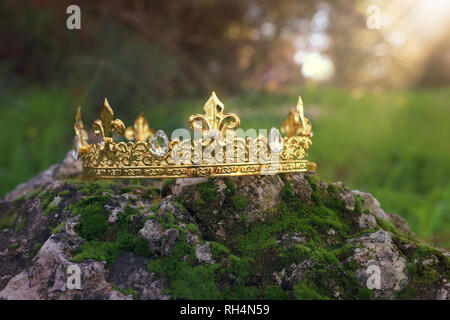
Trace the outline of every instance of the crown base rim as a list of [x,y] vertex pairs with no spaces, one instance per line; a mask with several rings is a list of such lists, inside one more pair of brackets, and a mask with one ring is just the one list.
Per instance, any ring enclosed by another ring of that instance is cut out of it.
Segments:
[[210,177],[242,176],[255,175],[272,175],[282,173],[298,173],[311,171],[315,172],[317,167],[316,163],[305,160],[299,160],[297,161],[288,161],[276,163],[269,163],[223,164],[204,165],[194,166],[180,166],[160,167],[156,166],[142,167],[83,167],[83,177],[93,179],[158,179],[181,178]]

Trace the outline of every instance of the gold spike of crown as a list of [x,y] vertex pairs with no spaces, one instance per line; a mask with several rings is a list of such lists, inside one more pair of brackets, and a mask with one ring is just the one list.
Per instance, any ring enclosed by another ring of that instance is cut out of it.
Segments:
[[[281,126],[281,131],[273,127],[268,134],[257,133],[252,129],[245,131],[239,129],[240,117],[233,113],[225,113],[225,107],[214,92],[203,107],[204,114],[194,114],[189,119],[189,129],[178,129],[173,132],[171,139],[162,131],[150,128],[148,122],[141,113],[135,121],[134,125],[127,128],[120,119],[115,119],[113,111],[106,98],[100,112],[100,119],[95,120],[92,127],[93,133],[101,138],[101,142],[88,144],[88,136],[81,118],[81,106],[77,111],[74,128],[76,135],[74,157],[81,159],[85,176],[89,178],[170,178],[249,175],[312,171],[316,171],[316,164],[307,160],[307,152],[311,145],[312,129],[310,120],[304,116],[302,100],[300,96],[296,110],[291,109],[288,116]],[[125,138],[128,142],[114,142],[114,133]]]

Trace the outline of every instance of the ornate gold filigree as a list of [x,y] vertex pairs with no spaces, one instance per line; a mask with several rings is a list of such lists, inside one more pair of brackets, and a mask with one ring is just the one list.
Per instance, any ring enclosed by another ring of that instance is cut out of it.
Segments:
[[190,128],[194,130],[199,127],[200,124],[202,124],[202,131],[219,131],[222,135],[226,129],[235,129],[239,127],[240,123],[240,118],[236,114],[232,113],[224,113],[225,108],[222,102],[216,96],[215,92],[212,92],[212,94],[204,106],[204,115],[198,114],[192,115],[189,119]]
[[135,140],[136,142],[147,141],[152,138],[155,132],[153,128],[149,128],[148,122],[145,118],[142,113],[136,118],[136,119],[133,127],[128,127],[125,131],[125,138],[128,140]]
[[288,137],[297,136],[312,136],[311,128],[312,128],[310,120],[305,117],[304,118],[303,103],[301,96],[299,96],[297,106],[295,111],[291,109],[287,118],[283,123],[281,127],[281,132]]
[[[87,144],[87,135],[82,122],[79,108],[74,127],[79,144],[79,149],[84,170],[86,177],[109,178],[156,178],[268,174],[286,172],[299,172],[316,169],[316,165],[306,160],[308,150],[311,145],[311,123],[303,114],[303,105],[300,97],[296,111],[291,110],[281,129],[287,135],[281,138],[274,127],[268,138],[264,136],[242,138],[227,134],[227,130],[236,129],[240,123],[239,117],[232,113],[224,113],[224,106],[214,92],[204,106],[204,115],[196,114],[189,118],[190,129],[201,129],[206,138],[169,141],[162,129],[157,132],[150,128],[142,114],[136,119],[134,126],[126,129],[121,120],[114,118],[114,114],[106,99],[100,113],[100,120],[95,120],[93,126],[94,133],[98,136],[102,135],[102,143]],[[130,140],[135,140],[135,142],[113,142],[114,131]],[[163,146],[156,146],[157,138],[163,138]]]
[[84,125],[82,121],[81,109],[80,105],[77,110],[76,116],[75,119],[74,130],[76,135],[75,138],[75,148],[76,156],[80,155],[86,152],[86,151],[88,147],[88,136],[87,132],[84,128]]
[[96,119],[92,127],[93,131],[96,136],[102,136],[104,142],[109,143],[113,142],[112,139],[114,131],[116,131],[118,135],[124,135],[125,127],[124,123],[119,119],[114,119],[114,113],[108,102],[105,97],[104,104],[101,109],[100,114],[100,119]]

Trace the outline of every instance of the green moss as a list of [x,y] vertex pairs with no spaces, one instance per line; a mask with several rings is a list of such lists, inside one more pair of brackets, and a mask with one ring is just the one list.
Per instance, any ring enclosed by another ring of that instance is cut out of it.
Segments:
[[47,216],[53,212],[53,211],[57,211],[59,208],[59,204],[52,204],[52,203],[56,196],[56,194],[54,190],[49,190],[45,192],[40,194],[39,196],[41,200],[41,204],[42,212],[43,210],[45,216]]
[[112,264],[120,253],[115,243],[109,242],[104,242],[95,240],[85,242],[82,246],[70,261],[78,263],[88,259],[91,259],[101,261],[106,261],[108,266],[112,265]]
[[244,209],[248,206],[248,202],[242,197],[237,195],[235,195],[231,197],[231,199],[232,203],[235,209],[240,210]]
[[105,193],[110,193],[111,191],[111,187],[114,183],[111,181],[102,181],[98,180],[100,181],[91,181],[87,182],[79,181],[73,181],[72,183],[76,184],[78,192],[80,192],[86,195],[93,196],[95,195],[100,196],[104,194]]
[[[151,260],[148,266],[149,270],[161,276],[167,276],[169,280],[167,292],[177,298],[196,299],[205,299],[204,290],[211,292],[206,298],[251,299],[263,298],[270,299],[285,299],[293,296],[302,299],[314,298],[333,299],[336,289],[341,297],[349,299],[363,298],[367,294],[352,273],[360,266],[347,261],[353,250],[353,246],[345,241],[360,231],[352,226],[352,214],[343,210],[343,203],[339,196],[340,188],[333,185],[325,190],[320,190],[318,177],[313,176],[310,180],[318,200],[315,205],[306,204],[295,195],[287,178],[281,193],[281,200],[278,205],[265,214],[265,220],[248,225],[232,224],[232,230],[227,230],[227,241],[215,242],[214,229],[202,230],[202,235],[210,241],[212,252],[216,265],[199,265],[195,255],[194,248],[185,242],[185,230],[176,226],[173,218],[170,214],[157,220],[167,229],[177,227],[180,232],[180,237],[173,250],[172,256],[159,258]],[[213,225],[217,221],[230,218],[239,206],[234,203],[233,198],[238,199],[233,181],[226,179],[226,197],[221,212],[212,214],[211,203],[217,200],[216,187],[212,179],[198,187],[201,199],[190,208],[195,212],[195,217],[202,226]],[[273,272],[281,272],[287,265],[298,264],[309,259],[311,269],[306,278],[292,289],[285,290],[275,283]],[[293,243],[287,246],[279,244],[281,236],[297,233],[305,240],[305,244]],[[336,246],[330,244],[327,232],[331,227],[335,232]],[[331,289],[328,279],[336,280]],[[196,279],[195,283],[189,279]]]
[[313,174],[309,174],[305,175],[306,180],[308,181],[314,192],[319,190],[319,182],[320,180],[318,176]]
[[227,193],[232,196],[233,195],[236,193],[236,189],[235,185],[233,181],[230,180],[232,179],[225,179],[225,184],[227,188]]
[[41,248],[42,246],[42,244],[38,243],[37,243],[33,246],[32,251],[32,256],[35,256]]
[[165,179],[163,183],[161,188],[161,192],[162,196],[165,196],[171,193],[171,191],[172,187],[175,182],[175,179]]
[[176,226],[175,223],[175,218],[171,212],[168,212],[156,220],[162,225],[164,229],[175,228],[180,229],[180,227]]
[[398,231],[396,227],[390,222],[377,217],[376,216],[376,221],[379,226],[386,231],[390,232],[394,234],[398,234]]
[[57,234],[61,232],[62,228],[65,224],[65,221],[61,222],[57,227],[55,227],[52,231],[53,234]]
[[159,208],[160,205],[160,201],[159,201],[151,206],[151,211],[153,212],[157,212]]
[[77,203],[74,211],[81,215],[82,218],[76,230],[81,236],[87,240],[76,253],[72,260],[75,262],[80,262],[86,259],[90,259],[106,261],[108,267],[112,265],[118,256],[123,252],[128,251],[144,257],[151,255],[145,240],[134,230],[130,227],[130,220],[139,215],[139,211],[132,209],[128,206],[125,209],[119,216],[114,227],[110,227],[107,221],[107,216],[103,209],[106,198],[95,196],[93,197],[84,199],[83,204]]
[[211,241],[210,244],[213,257],[216,261],[218,261],[225,257],[229,255],[230,251],[226,246],[220,243],[213,241]]
[[324,196],[325,198],[324,202],[327,207],[336,210],[340,211],[344,209],[344,201],[340,196],[338,190],[338,188],[332,184],[329,184],[327,188],[327,192]]
[[84,211],[98,210],[100,206],[102,209],[104,205],[108,202],[109,198],[108,196],[100,195],[94,195],[92,196],[85,197],[73,204],[68,208],[75,215],[82,215]]
[[[188,249],[181,240],[174,248],[172,256],[154,260],[149,263],[149,270],[158,274],[167,276],[170,280],[169,287],[166,292],[175,298],[194,299],[254,299],[258,297],[258,291],[254,286],[245,286],[248,275],[243,270],[248,270],[248,264],[243,263],[239,258],[234,259],[230,258],[231,266],[225,266],[220,264],[208,265],[198,265],[191,249]],[[230,274],[234,275],[235,279],[233,284],[224,283],[222,279],[226,278]]]
[[294,285],[294,290],[293,290],[295,298],[299,300],[327,300],[330,298],[325,294],[317,287],[315,283],[309,280],[303,280]]
[[44,188],[44,186],[42,186],[40,187],[35,189],[29,193],[28,194],[26,197],[26,201],[27,200],[34,198],[40,194]]
[[362,205],[363,199],[359,196],[354,196],[355,202],[355,207],[354,212],[358,213],[359,214],[363,213],[362,212]]
[[212,201],[216,201],[218,196],[217,193],[218,187],[217,187],[212,179],[209,179],[207,182],[203,183],[197,185],[197,190],[199,191],[201,199],[205,202],[207,203]]
[[220,267],[217,265],[199,265],[189,268],[186,267],[179,270],[184,277],[175,277],[171,282],[171,293],[175,298],[198,299],[221,299],[221,293],[215,282],[214,270]]
[[315,175],[310,174],[305,176],[306,179],[310,185],[312,189],[311,199],[317,206],[321,206],[323,205],[323,201],[320,192],[319,183],[320,179]]
[[46,213],[47,208],[53,200],[54,199],[56,195],[53,190],[47,190],[47,191],[40,194],[39,197],[41,200],[41,207],[44,213]]
[[370,300],[372,297],[372,291],[370,289],[366,288],[360,288],[358,292],[358,299],[361,300]]
[[25,228],[28,221],[28,217],[24,217],[17,225],[16,229],[15,230],[16,233],[19,233]]
[[49,205],[49,207],[48,205],[44,211],[44,215],[46,216],[49,216],[52,212],[60,210],[59,209],[59,205]]
[[[339,193],[343,191],[339,186],[322,184],[316,175],[305,175],[313,190],[314,205],[307,205],[296,197],[289,182],[285,178],[285,186],[281,192],[281,202],[265,214],[264,220],[250,225],[231,224],[231,231],[227,230],[227,240],[220,242],[210,241],[212,254],[216,264],[199,264],[195,254],[195,248],[186,242],[186,230],[177,224],[175,217],[170,212],[159,218],[154,217],[165,229],[176,228],[180,235],[170,256],[159,257],[153,254],[147,268],[159,276],[166,276],[169,280],[166,292],[177,299],[287,299],[293,297],[300,299],[334,299],[336,290],[343,299],[370,299],[372,292],[363,286],[353,275],[360,266],[356,263],[347,261],[354,248],[346,240],[364,232],[373,232],[372,228],[361,231],[353,226],[355,214],[361,214],[363,199],[355,195],[355,211],[345,212]],[[73,258],[77,263],[86,259],[105,260],[109,267],[122,252],[130,251],[143,256],[151,256],[146,243],[138,234],[134,226],[132,231],[130,222],[139,216],[139,211],[127,207],[113,228],[109,226],[103,207],[109,197],[98,194],[81,200],[70,208],[74,214],[80,214],[82,219],[77,230],[87,240]],[[214,225],[215,221],[232,218],[234,213],[248,205],[244,199],[237,195],[235,186],[231,179],[226,179],[226,197],[222,210],[213,214],[211,209],[217,200],[217,187],[211,179],[197,186],[200,197],[194,208],[196,222],[200,225]],[[417,292],[436,282],[437,273],[433,269],[410,264],[407,271],[413,283],[400,293],[398,297],[414,297]],[[309,268],[305,278],[289,289],[276,285],[273,274],[292,264],[298,264],[308,260]],[[419,247],[414,254],[420,261],[436,253],[428,247]],[[290,241],[290,233],[299,235],[306,241],[300,245],[294,241],[287,246],[280,245],[280,241]],[[398,230],[390,223],[377,219],[378,225],[398,236]],[[199,234],[197,224],[192,223],[185,225],[188,231]],[[328,232],[331,228],[335,231],[334,242],[330,244]],[[213,233],[210,239],[206,238],[209,233],[202,230],[202,234],[207,236],[199,241],[215,239]],[[445,273],[448,266],[443,263],[439,272]],[[332,287],[328,279],[333,279]]]
[[271,300],[287,300],[289,297],[289,293],[279,286],[275,285],[269,285],[265,287],[264,292],[264,299]]
[[[210,287],[210,284],[199,284],[196,280],[191,278],[192,283],[186,283],[187,278],[194,276],[194,271],[193,267],[196,260],[194,248],[188,245],[185,240],[185,231],[181,229],[180,231],[179,238],[173,248],[171,255],[149,261],[148,267],[149,271],[153,272],[160,276],[168,276],[171,281],[169,291],[177,298],[181,297],[194,299],[194,295],[196,297],[206,293],[197,292],[198,286]],[[206,270],[197,268],[195,276],[202,276],[204,280],[208,280],[209,276],[205,275]],[[193,284],[195,288],[188,288]]]
[[67,189],[63,191],[58,194],[61,198],[62,197],[70,195],[70,190],[67,190]]
[[177,201],[174,202],[174,203],[179,209],[183,211],[187,211],[186,207],[181,203]]
[[127,288],[122,290],[123,289],[117,288],[119,287],[112,286],[113,289],[127,296],[130,295],[132,295],[134,300],[138,300],[139,299],[139,295],[138,291],[131,288]]
[[[91,200],[98,199],[98,198],[89,197],[81,201],[86,202],[90,203],[83,208],[85,209],[78,208],[79,213],[82,218],[81,222],[77,225],[75,230],[86,240],[105,240],[109,227],[107,219],[107,214],[103,207],[106,201],[102,199],[96,202]],[[76,208],[74,213],[77,212]],[[80,202],[75,205],[79,205]]]
[[[300,263],[306,259],[310,260],[313,268],[305,282],[297,285],[297,294],[299,298],[317,297],[324,298],[333,298],[334,291],[326,280],[331,278],[336,279],[336,286],[342,296],[352,299],[356,299],[359,293],[360,283],[352,274],[351,270],[356,270],[357,266],[346,262],[352,251],[352,244],[329,248],[327,231],[331,228],[336,231],[334,237],[337,243],[343,243],[356,233],[350,223],[352,217],[341,210],[342,204],[329,200],[338,194],[339,188],[334,186],[324,191],[324,195],[316,188],[319,200],[317,205],[307,205],[296,197],[288,180],[285,180],[285,186],[281,192],[281,200],[277,207],[273,208],[273,213],[267,215],[264,221],[253,224],[247,229],[243,229],[226,243],[232,254],[228,258],[235,257],[235,264],[239,261],[244,268],[237,272],[247,279],[259,279],[254,284],[259,286],[262,296],[266,295],[264,288],[268,287],[281,293],[278,289],[273,289],[274,284],[273,273],[279,272],[287,265]],[[280,246],[279,241],[282,235],[297,233],[307,241],[305,245],[293,243],[289,246]],[[310,288],[306,293],[300,294],[300,288]],[[318,179],[312,178],[312,185],[318,184]],[[245,286],[251,286],[251,281]],[[291,295],[289,291],[284,295]],[[309,284],[314,284],[313,288]]]
[[235,274],[239,275],[242,279],[247,279],[252,273],[251,269],[250,264],[247,258],[243,258],[230,254],[228,258],[232,264],[231,271]]
[[[450,276],[450,259],[440,251],[436,249],[423,244],[415,243],[416,249],[409,260],[413,262],[407,264],[408,285],[400,291],[398,292],[396,297],[400,299],[414,299],[420,291],[425,292],[429,291],[433,286],[439,282],[440,277],[448,279]],[[423,264],[423,261],[431,259],[434,262]]]
[[17,243],[14,243],[10,245],[10,249],[14,249],[18,248],[20,244],[16,242]]
[[26,199],[26,195],[21,195],[23,196],[18,197],[14,199],[13,198],[13,203],[17,205],[18,204],[21,202],[25,201]]
[[17,211],[9,211],[2,217],[0,219],[0,231],[4,230],[5,229],[11,229],[18,215]]
[[74,262],[81,262],[87,259],[91,259],[101,261],[106,261],[109,268],[112,265],[118,256],[125,251],[133,252],[140,256],[149,256],[150,252],[145,241],[141,238],[122,234],[116,241],[112,242],[93,240],[85,242],[80,248],[71,260]]
[[133,193],[139,190],[138,192],[143,193],[144,193],[147,191],[145,187],[140,185],[128,185],[123,187],[119,190],[120,195],[121,194],[128,193]]
[[436,283],[439,278],[439,274],[435,271],[427,268],[423,269],[416,266],[412,264],[408,264],[407,272],[410,279],[410,284],[405,288],[396,294],[396,298],[401,299],[413,299],[417,294],[420,289],[425,289],[431,286]]
[[[248,262],[232,255],[228,256],[229,250],[225,246],[218,243],[212,242],[211,246],[214,258],[217,259],[227,257],[228,263],[211,265],[207,264],[199,264],[196,257],[194,247],[187,244],[184,229],[172,224],[166,222],[165,227],[170,228],[177,227],[180,233],[179,239],[173,248],[171,256],[166,256],[156,259],[151,260],[148,265],[149,271],[153,272],[160,276],[167,276],[169,280],[169,285],[166,291],[167,294],[171,294],[174,298],[193,299],[254,299],[259,296],[258,291],[254,286],[246,285],[250,274]],[[223,279],[228,279],[230,273],[235,279],[234,283],[229,283]]]
[[186,228],[191,232],[195,234],[198,234],[199,233],[199,229],[198,229],[197,225],[193,224],[194,223],[190,223],[186,225]]

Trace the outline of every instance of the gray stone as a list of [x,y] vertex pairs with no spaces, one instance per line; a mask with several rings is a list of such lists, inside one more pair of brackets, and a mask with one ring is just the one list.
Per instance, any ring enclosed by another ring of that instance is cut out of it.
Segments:
[[383,230],[366,234],[356,238],[347,241],[358,247],[358,251],[355,250],[353,255],[349,259],[349,261],[355,261],[362,266],[355,272],[355,276],[360,280],[362,285],[365,286],[368,278],[371,274],[368,271],[370,266],[375,266],[379,268],[381,272],[381,288],[378,290],[373,290],[373,294],[374,298],[383,299],[388,299],[392,298],[395,292],[403,288],[407,285],[408,279],[406,272],[407,263],[401,254],[394,245],[390,234]]
[[215,260],[213,259],[209,241],[207,243],[199,245],[196,248],[196,254],[197,258],[200,263],[213,264],[215,263]]

